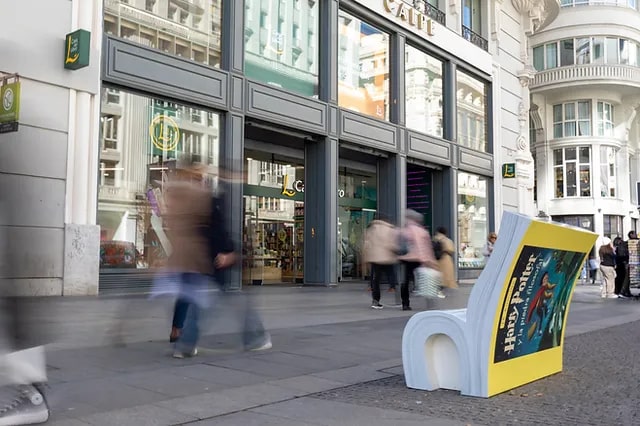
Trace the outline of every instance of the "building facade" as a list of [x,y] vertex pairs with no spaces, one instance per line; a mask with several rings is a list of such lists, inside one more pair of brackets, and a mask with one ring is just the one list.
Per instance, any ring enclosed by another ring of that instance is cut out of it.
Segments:
[[[476,276],[483,265],[482,249],[488,232],[495,230],[503,211],[514,210],[533,215],[533,161],[529,147],[529,83],[531,79],[529,37],[553,20],[560,7],[555,0],[450,2],[395,0],[252,0],[224,2],[220,0],[26,0],[0,17],[0,23],[11,35],[0,73],[19,73],[22,84],[22,112],[19,131],[0,135],[0,174],[14,202],[14,217],[5,223],[23,260],[12,273],[27,294],[95,294],[101,288],[144,285],[163,264],[171,247],[163,228],[163,189],[182,155],[223,172],[212,178],[226,196],[230,229],[242,252],[242,263],[227,277],[229,287],[285,282],[325,286],[369,274],[362,260],[362,235],[377,212],[400,224],[406,207],[423,212],[427,227],[447,226],[456,244],[459,276]],[[91,32],[90,66],[75,71],[64,69],[61,53],[66,34],[79,28]],[[501,173],[504,165],[515,164],[515,176]],[[30,25],[17,24],[27,15],[35,17]]]
[[638,199],[640,122],[636,119],[640,101],[640,15],[637,1],[599,2],[563,0],[560,13],[553,23],[530,38],[533,63],[537,71],[531,86],[532,99],[531,120],[532,147],[536,158],[537,184],[537,208],[552,219],[588,229],[606,237],[626,236],[629,231],[638,229]]

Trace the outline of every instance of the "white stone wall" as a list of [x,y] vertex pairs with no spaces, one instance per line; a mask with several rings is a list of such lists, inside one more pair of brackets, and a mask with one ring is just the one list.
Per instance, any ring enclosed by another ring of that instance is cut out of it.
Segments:
[[[518,138],[524,136],[528,142],[528,127],[522,128],[522,123],[528,123],[528,89],[520,84],[519,75],[525,67],[523,57],[526,53],[523,28],[520,14],[509,1],[493,0],[489,6],[489,15],[493,20],[489,23],[490,33],[490,50],[493,55],[493,114],[495,177],[494,181],[496,226],[499,226],[503,211],[519,211],[533,216],[533,196],[532,185],[524,186],[528,183],[516,178],[502,178],[502,164],[507,163],[515,163],[518,151]],[[528,205],[523,205],[523,197],[530,201]]]
[[[91,293],[97,290],[97,242],[94,230],[88,228],[80,231],[92,236],[95,241],[69,245],[79,257],[93,250],[92,257],[95,261],[82,265],[84,271],[80,274],[74,262],[65,262],[65,241],[67,233],[67,223],[74,223],[66,197],[71,195],[69,175],[69,159],[73,157],[76,140],[88,147],[97,143],[97,134],[90,131],[80,140],[76,138],[75,127],[77,93],[85,94],[91,105],[98,93],[101,31],[95,31],[94,25],[101,22],[92,6],[88,16],[81,17],[78,3],[94,3],[84,0],[22,0],[18,2],[3,1],[0,5],[0,58],[0,73],[19,73],[21,84],[21,106],[19,131],[0,135],[0,193],[10,208],[9,214],[2,224],[7,226],[5,234],[11,250],[9,277],[15,279],[14,293],[32,295],[60,295],[66,293]],[[91,66],[77,71],[68,71],[63,68],[65,35],[78,28],[77,21],[82,18],[88,24],[84,28],[92,32]],[[74,178],[95,183],[95,174],[90,176],[89,157],[87,151],[85,174]],[[70,272],[77,278],[74,282],[64,283],[65,272]],[[82,125],[91,129],[92,124],[89,117]],[[83,197],[84,201],[92,199],[88,190]],[[90,203],[82,206],[85,211],[90,207]],[[86,220],[78,223],[91,226]]]

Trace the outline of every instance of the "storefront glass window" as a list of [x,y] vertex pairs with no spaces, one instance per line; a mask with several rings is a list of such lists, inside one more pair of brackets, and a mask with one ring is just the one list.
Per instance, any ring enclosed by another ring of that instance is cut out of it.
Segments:
[[341,10],[339,14],[339,52],[338,57],[339,105],[344,108],[385,120],[389,120],[389,35],[351,15]]
[[244,221],[242,250],[243,254],[243,264],[242,279],[244,284],[269,284],[301,282],[303,278],[304,260],[304,169],[302,162],[294,164],[276,160],[266,160],[270,153],[259,159],[246,156],[245,161],[244,210]]
[[287,90],[311,97],[318,97],[318,81],[319,1],[281,0],[245,0],[245,75],[250,78]]
[[110,34],[201,63],[216,67],[220,66],[221,28],[221,14],[222,0],[104,0],[104,32]]
[[405,61],[406,87],[405,91],[406,107],[406,119],[407,127],[438,137],[442,137],[443,94],[442,90],[443,84],[443,62],[411,46],[407,45]]
[[468,173],[458,172],[458,225],[459,247],[459,268],[480,268],[484,266],[485,260],[483,253],[489,232],[488,215],[488,187],[486,178]]
[[603,220],[603,235],[613,240],[617,237],[623,237],[623,217],[614,215],[604,215]]
[[102,94],[101,117],[98,216],[97,221],[101,228],[101,268],[150,268],[163,266],[167,256],[168,244],[163,221],[164,209],[163,192],[168,179],[175,168],[177,159],[185,156],[194,161],[206,165],[217,166],[219,159],[219,118],[217,114],[160,99],[148,97],[105,87]]
[[616,197],[617,180],[616,173],[616,163],[617,150],[613,147],[608,147],[602,146],[600,149],[600,159],[601,165],[600,174],[601,178],[600,187],[602,197]]
[[348,279],[362,279],[369,275],[368,266],[364,261],[363,252],[364,233],[368,225],[374,218],[377,206],[377,185],[375,169],[371,170],[360,170],[341,166],[338,178],[338,202],[339,206],[338,229],[338,259],[339,269],[338,274],[341,280]]
[[465,73],[457,71],[457,92],[458,144],[480,151],[487,152],[489,147],[488,145],[487,124],[487,85],[482,81],[472,77]]

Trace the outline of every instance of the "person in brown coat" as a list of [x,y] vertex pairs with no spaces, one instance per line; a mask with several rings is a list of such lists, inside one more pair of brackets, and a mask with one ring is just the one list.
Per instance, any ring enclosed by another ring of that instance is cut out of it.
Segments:
[[374,309],[382,309],[383,305],[380,302],[380,281],[382,274],[385,274],[391,288],[395,288],[397,284],[397,274],[395,265],[397,262],[397,254],[399,249],[398,232],[394,225],[380,218],[378,218],[370,223],[365,233],[364,250],[365,261],[371,264],[372,276],[372,303],[371,307]]
[[439,227],[433,238],[434,247],[438,247],[440,250],[435,250],[439,256],[438,265],[442,278],[442,286],[448,288],[457,288],[458,284],[455,278],[454,267],[454,261],[455,247],[453,241],[449,238],[447,229],[443,227]]

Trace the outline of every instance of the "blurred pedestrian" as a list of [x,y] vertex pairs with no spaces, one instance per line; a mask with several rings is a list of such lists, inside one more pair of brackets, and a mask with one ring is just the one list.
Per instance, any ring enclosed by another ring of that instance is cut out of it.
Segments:
[[620,236],[613,239],[613,245],[615,257],[615,267],[616,275],[615,280],[614,293],[620,297],[627,297],[621,293],[627,275],[628,263],[629,259],[628,246],[624,240]]
[[491,255],[493,251],[495,243],[497,239],[497,234],[494,232],[492,232],[488,234],[487,238],[487,242],[486,242],[483,250],[483,254],[485,259],[485,264],[488,262]]
[[442,280],[442,286],[448,288],[458,288],[458,284],[455,278],[454,263],[454,259],[455,247],[453,241],[448,236],[448,231],[445,227],[438,227],[433,239],[434,254],[438,262],[438,268],[441,274]]
[[406,311],[412,309],[410,305],[409,284],[414,281],[414,273],[415,269],[421,266],[435,268],[439,267],[434,255],[431,239],[429,233],[423,226],[423,215],[409,208],[405,214],[406,224],[400,233],[401,246],[406,246],[406,254],[401,255],[399,258],[404,264],[405,268],[405,276],[401,286],[402,309]]
[[611,239],[607,237],[603,237],[603,243],[599,249],[600,264],[600,268],[603,278],[603,284],[601,288],[601,298],[619,298],[615,293],[615,280],[616,276],[615,263],[615,254]]
[[47,377],[44,347],[40,341],[35,341],[35,331],[29,321],[31,307],[23,297],[16,297],[19,291],[12,266],[17,264],[20,260],[13,258],[18,254],[11,249],[8,228],[13,222],[9,204],[0,202],[0,264],[0,283],[4,295],[0,301],[0,425],[22,425],[42,423],[49,419],[49,410],[47,402],[44,397],[43,386],[47,381]]
[[595,285],[597,277],[597,275],[599,267],[599,262],[595,255],[591,254],[590,253],[588,265],[590,273],[590,277],[592,285]]
[[[201,270],[203,277],[216,288],[225,291],[226,272],[236,263],[238,256],[235,249],[236,245],[232,240],[227,229],[225,199],[221,184],[214,190],[204,185],[193,186],[194,182],[206,182],[204,168],[192,165],[190,172],[185,175],[191,188],[204,191],[206,195],[201,217],[201,221],[196,221],[199,231],[197,236],[199,252],[196,256],[205,256],[204,263],[208,263]],[[193,301],[188,292],[181,291],[175,303],[170,340],[176,343],[176,350],[174,356],[180,358],[185,355],[193,355],[197,354],[193,340],[193,330],[197,331],[200,310],[198,304]],[[272,347],[271,337],[264,328],[261,317],[255,308],[248,294],[242,294],[244,305],[235,311],[244,316],[243,331],[243,342],[246,350],[266,350]],[[200,302],[205,301],[204,307],[211,308],[210,303],[206,294],[201,291],[198,296]],[[222,176],[229,183],[234,183],[232,177]],[[181,283],[184,287],[188,288],[190,283]],[[171,212],[168,219],[171,225]],[[169,268],[173,267],[170,260]],[[188,245],[196,241],[192,240]],[[190,318],[190,308],[192,313]]]
[[394,225],[385,220],[379,215],[377,218],[371,221],[365,232],[364,253],[365,261],[371,265],[372,277],[371,281],[372,293],[372,302],[371,307],[374,309],[382,309],[383,305],[380,302],[380,281],[383,274],[384,274],[389,283],[390,289],[395,289],[397,284],[397,275],[396,266],[399,247],[398,232]]

